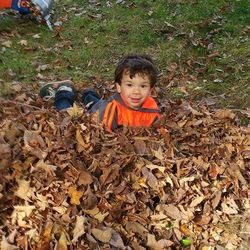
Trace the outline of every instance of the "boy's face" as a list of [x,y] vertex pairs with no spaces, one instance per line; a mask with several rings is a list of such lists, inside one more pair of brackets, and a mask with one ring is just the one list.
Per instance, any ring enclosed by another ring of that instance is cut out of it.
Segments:
[[130,108],[137,109],[142,105],[146,98],[150,95],[151,91],[150,80],[148,76],[147,75],[137,74],[132,78],[130,78],[130,72],[126,70],[123,74],[122,81],[121,79],[121,84],[116,83],[117,90],[122,96],[128,104]]

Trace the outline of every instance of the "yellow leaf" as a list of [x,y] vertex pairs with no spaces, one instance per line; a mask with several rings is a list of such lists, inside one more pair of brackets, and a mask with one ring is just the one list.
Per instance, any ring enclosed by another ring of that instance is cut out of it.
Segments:
[[11,216],[11,222],[13,225],[17,223],[19,227],[25,227],[27,222],[22,219],[29,217],[34,209],[37,207],[33,206],[14,206],[14,210]]
[[27,46],[28,44],[27,40],[21,40],[17,43],[23,46]]
[[182,226],[181,224],[180,231],[187,236],[192,236],[193,238],[193,232],[188,228],[186,224],[183,224]]
[[70,195],[71,201],[70,199],[71,204],[78,205],[80,204],[80,198],[82,197],[83,193],[84,192],[77,191],[76,187],[70,187],[68,191],[69,197]]
[[103,214],[101,212],[97,213],[95,216],[94,214],[94,218],[95,218],[100,222],[104,222],[102,221],[106,218],[105,217],[109,215],[109,212],[107,212]]
[[48,201],[46,196],[41,195],[38,193],[36,193],[37,200],[36,201],[37,205],[38,205],[40,210],[44,211],[48,206]]
[[83,113],[83,109],[78,107],[75,103],[74,103],[72,108],[67,109],[68,114],[73,118],[77,118],[81,116]]
[[94,215],[98,214],[100,210],[98,209],[100,208],[95,207],[95,208],[90,210],[86,210],[84,209],[83,211],[88,214],[93,216]]
[[94,228],[91,231],[94,237],[98,240],[104,243],[108,243],[110,240],[112,236],[112,231],[109,227],[109,229],[102,230]]
[[[138,184],[143,187],[148,188],[148,186],[146,184],[146,178],[143,177],[138,180]],[[136,182],[136,184],[137,184],[137,183]]]
[[83,216],[77,216],[76,219],[76,223],[75,227],[73,231],[73,236],[72,243],[76,243],[78,240],[78,238],[82,236],[85,232],[85,225],[84,225],[86,221],[86,218]]
[[62,215],[66,213],[67,212],[67,208],[63,206],[59,206],[57,207],[53,207],[53,211],[54,210],[60,214]]
[[39,234],[37,230],[38,229],[30,229],[29,231],[25,232],[25,236],[26,234],[29,238],[30,239],[34,240],[36,243],[39,239]]
[[30,194],[31,196],[30,189],[30,185],[29,181],[21,180],[18,181],[19,186],[17,191],[15,193],[16,196],[20,198],[25,200],[29,200]]
[[157,169],[161,172],[164,173],[164,172],[166,168],[164,167],[152,164],[149,164],[145,166],[147,167],[147,168],[151,170]]
[[65,235],[62,231],[60,238],[58,242],[58,244],[56,248],[56,250],[66,250],[68,249],[67,244],[67,240]]
[[41,34],[36,34],[32,36],[34,37],[33,38],[37,39],[41,38],[40,35]]
[[2,42],[2,45],[9,48],[12,46],[12,42],[10,40],[6,40],[8,41]]

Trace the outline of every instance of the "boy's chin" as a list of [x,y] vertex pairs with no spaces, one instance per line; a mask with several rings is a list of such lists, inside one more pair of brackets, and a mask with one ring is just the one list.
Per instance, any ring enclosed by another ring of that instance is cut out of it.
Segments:
[[140,105],[129,105],[129,107],[136,110],[140,108],[142,106]]

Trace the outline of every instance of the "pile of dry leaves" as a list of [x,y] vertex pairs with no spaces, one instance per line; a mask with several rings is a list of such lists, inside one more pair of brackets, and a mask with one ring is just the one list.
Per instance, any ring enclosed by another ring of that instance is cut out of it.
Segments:
[[[11,101],[1,99],[0,118],[0,239],[1,249],[34,249],[38,250],[55,249],[59,250],[70,249],[203,249],[238,249],[247,244],[249,229],[250,193],[249,189],[250,149],[250,127],[238,125],[238,115],[229,110],[212,111],[203,106],[199,107],[191,106],[188,102],[172,103],[166,114],[166,119],[161,128],[143,129],[125,129],[109,134],[100,126],[92,123],[85,111],[75,106],[67,112],[58,113],[51,108],[43,109],[44,103],[35,95],[19,94]],[[241,113],[249,117],[249,110]]]

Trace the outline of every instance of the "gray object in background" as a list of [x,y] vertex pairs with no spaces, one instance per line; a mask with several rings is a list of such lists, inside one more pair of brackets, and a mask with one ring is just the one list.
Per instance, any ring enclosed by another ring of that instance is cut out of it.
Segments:
[[[53,1],[54,0],[32,0],[30,1],[34,4],[41,14],[41,17],[37,19],[39,20],[40,21],[43,20],[45,21],[49,28],[49,29],[53,31],[52,25],[50,21],[50,12],[52,7]],[[39,19],[42,19],[40,20]]]

